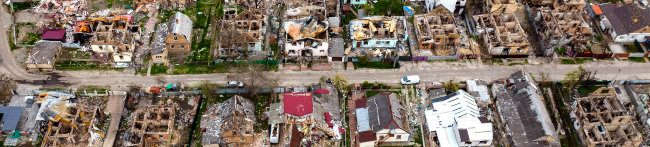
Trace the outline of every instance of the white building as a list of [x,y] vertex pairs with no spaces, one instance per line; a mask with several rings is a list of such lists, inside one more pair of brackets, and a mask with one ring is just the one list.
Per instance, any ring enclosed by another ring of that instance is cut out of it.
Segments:
[[487,146],[491,145],[493,136],[492,133],[492,125],[485,117],[481,117],[477,106],[474,97],[463,91],[460,90],[448,96],[432,100],[431,108],[424,111],[428,129],[431,133],[429,140],[432,144],[437,144],[442,147],[475,146]]
[[471,95],[475,97],[476,97],[480,104],[481,103],[491,103],[490,96],[488,91],[487,84],[486,82],[478,79],[474,79],[472,80],[468,80],[466,81],[467,85],[467,89],[470,94]]
[[466,0],[424,0],[427,11],[431,11],[436,8],[436,7],[441,6],[445,8],[451,12],[458,15],[462,14],[464,10],[465,6]]

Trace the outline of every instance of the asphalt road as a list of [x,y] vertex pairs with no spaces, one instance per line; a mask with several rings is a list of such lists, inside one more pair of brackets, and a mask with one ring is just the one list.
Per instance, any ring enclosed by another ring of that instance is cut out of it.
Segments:
[[[372,69],[364,69],[348,71],[298,71],[270,72],[268,73],[279,79],[281,86],[300,86],[318,82],[320,76],[332,76],[337,72],[345,76],[350,83],[361,83],[365,81],[387,83],[398,83],[400,78],[406,75],[420,75],[423,83],[430,82],[442,82],[451,80],[460,81],[470,79],[482,79],[487,81],[491,81],[506,77],[518,70],[524,70],[530,73],[539,80],[541,80],[540,72],[549,74],[549,80],[562,80],[567,72],[576,69],[579,65],[563,65],[555,64],[533,65],[501,66],[466,64],[456,65],[459,63],[421,63],[417,64],[408,62],[404,62],[401,69],[376,70]],[[132,74],[115,71],[64,71],[59,73],[60,77],[59,82],[74,85],[108,85],[115,89],[125,89],[130,85],[137,85],[145,87],[150,86],[159,86],[164,83],[177,82],[183,82],[187,83],[206,80],[218,84],[226,82],[226,73],[214,74],[180,75],[148,76],[137,76]],[[602,80],[612,80],[618,73],[620,68],[620,74],[617,79],[633,80],[640,79],[650,79],[650,64],[644,63],[621,62],[609,61],[603,61],[601,62],[592,62],[584,65],[588,70],[596,72],[595,78]]]

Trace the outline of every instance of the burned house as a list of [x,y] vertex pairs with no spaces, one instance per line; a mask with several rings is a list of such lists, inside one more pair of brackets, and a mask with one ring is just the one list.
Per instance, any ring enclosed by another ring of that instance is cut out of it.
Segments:
[[104,133],[101,127],[107,125],[104,121],[107,117],[100,106],[92,104],[79,103],[80,101],[76,96],[68,93],[58,92],[44,92],[38,94],[34,103],[39,106],[36,116],[36,123],[45,124],[39,128],[43,135],[42,147],[59,146],[101,146],[103,142]]
[[454,18],[454,14],[451,13],[442,7],[438,7],[438,8],[426,14],[415,15],[414,21],[415,23],[416,33],[418,37],[418,44],[419,48],[418,52],[420,56],[455,56],[459,45],[460,40],[460,36],[457,30]]
[[493,13],[489,14],[475,15],[473,19],[476,24],[475,34],[482,37],[490,55],[494,57],[527,57],[529,52],[530,44],[527,39],[526,32],[522,28],[517,17],[511,13]]
[[262,5],[260,4],[264,1],[252,0],[225,0],[225,5],[228,6],[239,6],[245,9],[259,8]]
[[553,5],[553,7],[554,11],[563,12],[573,12],[584,13],[585,7],[587,6],[587,2],[583,0],[554,0]]
[[248,52],[257,51],[262,51],[262,42],[265,30],[265,18],[260,9],[253,9],[245,10],[239,14],[237,14],[237,9],[230,8],[224,10],[226,15],[221,19],[220,43],[216,53],[216,57],[239,57],[240,55],[244,55]]
[[209,107],[206,111],[205,115],[201,116],[201,128],[204,129],[203,136],[201,140],[201,145],[206,146],[214,145],[223,146],[251,146],[254,141],[254,125],[256,122],[255,113],[254,115],[255,108],[254,104],[249,100],[237,95],[221,103]]
[[551,47],[568,45],[581,46],[586,45],[592,36],[592,32],[591,28],[587,22],[582,18],[582,12],[566,12],[554,11],[547,9],[539,10],[537,24],[537,29],[541,36],[542,36],[541,41],[542,39],[546,46]]
[[126,140],[125,146],[136,146],[140,147],[147,146],[164,146],[169,144],[171,140],[172,136],[172,132],[174,127],[174,120],[176,117],[176,105],[174,104],[161,103],[161,104],[152,105],[146,106],[142,109],[139,109],[133,112],[131,122],[127,125],[128,130],[125,136]]
[[642,135],[635,126],[634,117],[627,112],[627,108],[619,102],[614,88],[607,88],[603,87],[586,97],[576,98],[574,101],[570,117],[573,119],[574,127],[577,131],[580,138],[586,147],[607,146],[640,146],[643,141]]
[[509,76],[503,81],[498,81],[492,84],[492,93],[496,101],[496,106],[500,117],[495,124],[500,124],[502,128],[507,128],[504,135],[512,146],[560,146],[560,142],[555,128],[552,122],[541,93],[541,89],[534,83],[527,72],[521,71],[517,71]]
[[288,21],[284,21],[284,31],[286,32],[285,39],[284,52],[285,56],[289,58],[300,59],[326,59],[328,55],[329,40],[328,33],[328,24],[324,21],[315,16],[310,15],[309,17]]
[[401,26],[402,22],[395,18],[386,16],[372,16],[361,18],[350,21],[349,30],[353,51],[345,51],[349,52],[348,56],[358,56],[381,57],[391,57],[396,56],[402,52],[404,52],[398,49],[401,47],[398,43],[400,37],[404,37],[400,33],[403,26]]
[[169,10],[183,10],[195,1],[189,0],[158,0],[159,5],[162,9]]

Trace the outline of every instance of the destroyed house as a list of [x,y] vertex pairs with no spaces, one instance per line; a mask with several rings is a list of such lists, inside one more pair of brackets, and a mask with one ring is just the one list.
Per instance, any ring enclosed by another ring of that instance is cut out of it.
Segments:
[[62,49],[61,42],[57,41],[38,41],[34,46],[29,53],[27,59],[25,63],[28,71],[53,71],[56,62],[59,56]]
[[297,8],[287,9],[285,15],[284,13],[284,18],[288,20],[302,19],[303,18],[313,16],[321,20],[327,20],[325,7],[312,5],[308,5],[308,6],[299,7]]
[[172,135],[174,127],[174,120],[176,117],[176,106],[172,104],[158,104],[154,105],[145,106],[143,109],[139,109],[132,113],[131,116],[133,121],[127,126],[127,132],[124,137],[126,140],[125,146],[136,146],[140,147],[145,146],[161,146],[168,145],[172,140]]
[[[365,105],[366,107],[357,108],[356,112],[358,132],[360,140],[360,146],[402,146],[409,145],[409,141],[408,141],[410,134],[406,117],[406,109],[402,106],[395,93],[379,93],[366,100]],[[374,140],[368,139],[369,138],[374,138]]]
[[551,10],[545,9],[547,10],[540,10],[539,17],[541,20],[537,21],[538,23],[537,31],[541,33],[542,39],[546,46],[558,46],[571,45],[578,46],[585,45],[591,39],[592,35],[591,27],[589,25],[585,20],[583,20],[580,12],[555,12]]
[[305,18],[289,21],[284,22],[284,31],[286,32],[285,39],[285,48],[284,53],[286,57],[292,58],[327,58],[328,54],[329,44],[328,29],[328,24],[314,16],[310,16]]
[[517,71],[503,81],[493,84],[492,91],[496,100],[496,106],[501,117],[499,121],[508,128],[506,132],[509,143],[513,146],[560,146],[556,130],[551,120],[541,93],[541,89],[538,88],[527,73],[523,71]]
[[460,36],[457,30],[454,18],[454,14],[451,13],[447,10],[442,7],[439,7],[426,14],[415,15],[414,21],[415,23],[416,33],[418,37],[418,43],[420,55],[424,55],[429,56],[433,55],[438,56],[452,56],[456,55],[457,50],[460,40]]
[[312,113],[313,111],[313,107],[312,94],[308,92],[296,92],[294,93],[284,93],[283,95],[284,113],[288,115],[298,116],[298,117],[307,115]]
[[[241,13],[237,14],[236,9],[232,16],[228,16],[228,18],[225,14],[221,21],[220,41],[219,48],[217,51],[217,57],[229,57],[233,56],[237,57],[240,55],[244,54],[248,51],[262,51],[262,42],[264,35],[265,29],[265,18],[261,10],[257,9],[253,9],[245,10]],[[229,10],[225,10],[227,14],[230,13]]]
[[264,1],[252,0],[225,0],[225,5],[228,6],[238,6],[245,9],[258,8],[262,5],[260,4]]
[[350,34],[352,42],[352,46],[355,48],[393,48],[397,47],[398,37],[398,25],[398,20],[394,18],[385,16],[371,16],[350,21]]
[[629,114],[626,107],[617,99],[616,93],[614,88],[609,88],[601,87],[593,93],[586,97],[576,98],[574,101],[570,117],[573,119],[574,127],[577,131],[580,138],[586,147],[613,146],[640,146],[643,141],[641,133],[636,128],[634,122],[634,117]]
[[161,64],[165,64],[165,65],[169,64],[168,57],[168,50],[166,49],[166,45],[165,41],[167,34],[169,28],[167,23],[162,23],[157,26],[157,27],[155,35],[152,41],[151,50],[151,55],[152,63]]
[[106,119],[102,110],[97,106],[80,104],[71,106],[67,105],[59,105],[55,108],[50,110],[60,109],[53,112],[58,112],[56,117],[47,123],[47,128],[42,145],[43,147],[60,146],[101,146],[103,143],[103,137],[104,133],[100,130],[104,119]]
[[487,47],[489,54],[494,57],[527,57],[530,46],[529,42],[528,42],[526,33],[520,25],[519,21],[514,14],[506,13],[500,13],[496,14],[486,14],[474,16],[474,21],[476,24],[476,35],[483,37],[484,43]]
[[161,8],[167,10],[183,10],[193,2],[192,0],[158,0]]
[[254,115],[255,108],[254,104],[249,100],[237,95],[221,103],[209,107],[206,111],[205,115],[201,116],[201,128],[205,130],[203,133],[201,141],[201,145],[206,146],[212,145],[225,146],[251,146],[254,141],[254,125],[256,122],[255,113]]
[[629,43],[636,41],[642,42],[646,41],[646,37],[650,35],[650,10],[647,8],[641,8],[637,4],[631,3],[623,6],[619,6],[611,4],[604,4],[598,5],[602,11],[603,15],[601,15],[600,24],[601,29],[604,32],[609,33],[614,42]]
[[585,9],[586,5],[587,7],[587,2],[583,0],[554,0],[553,5],[553,7],[554,11],[561,12],[567,12],[584,13]]

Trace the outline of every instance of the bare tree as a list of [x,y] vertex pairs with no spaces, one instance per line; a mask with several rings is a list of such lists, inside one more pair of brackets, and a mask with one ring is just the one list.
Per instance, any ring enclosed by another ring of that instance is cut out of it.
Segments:
[[244,84],[244,86],[251,94],[256,95],[259,89],[264,88],[273,88],[279,85],[278,79],[274,77],[268,73],[264,71],[264,66],[252,64],[250,65],[239,66],[231,69],[231,73],[227,77],[228,80],[233,80],[242,81]]
[[567,85],[569,89],[573,89],[580,85],[582,85],[585,81],[589,81],[594,79],[595,74],[593,72],[589,71],[584,67],[581,65],[576,69],[567,73],[564,78],[563,82]]
[[7,75],[3,73],[0,73],[0,103],[1,105],[5,105],[8,104],[11,99],[12,95],[13,95],[11,91],[12,90],[17,88],[17,84],[12,78]]

